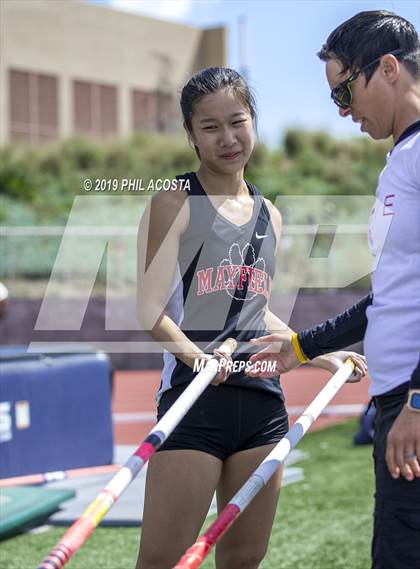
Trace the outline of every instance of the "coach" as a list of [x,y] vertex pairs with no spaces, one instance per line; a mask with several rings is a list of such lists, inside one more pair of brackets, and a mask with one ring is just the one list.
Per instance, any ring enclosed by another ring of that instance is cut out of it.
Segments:
[[[318,55],[326,64],[326,72],[332,98],[338,107],[340,116],[349,117],[375,140],[393,137],[394,145],[387,157],[387,163],[379,178],[369,226],[369,246],[373,256],[372,293],[342,314],[315,327],[293,335],[285,331],[257,339],[255,343],[270,344],[250,358],[253,362],[274,358],[277,365],[276,373],[286,371],[321,354],[343,348],[362,339],[372,382],[370,389],[377,411],[374,452],[376,486],[373,542],[372,547],[372,569],[420,569],[420,288],[420,67],[419,38],[413,25],[401,17],[386,11],[361,12],[345,22],[331,33]],[[258,376],[257,372],[249,371],[250,375]]]

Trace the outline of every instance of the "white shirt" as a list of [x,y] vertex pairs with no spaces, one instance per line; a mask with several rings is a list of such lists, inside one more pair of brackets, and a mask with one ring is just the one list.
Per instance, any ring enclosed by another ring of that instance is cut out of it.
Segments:
[[373,304],[367,308],[368,325],[365,337],[365,352],[372,381],[370,389],[371,395],[380,395],[408,381],[418,362],[420,346],[420,130],[400,141],[387,156],[387,163],[379,178],[375,204],[372,210],[369,226],[369,247],[373,257],[372,289],[373,293]]

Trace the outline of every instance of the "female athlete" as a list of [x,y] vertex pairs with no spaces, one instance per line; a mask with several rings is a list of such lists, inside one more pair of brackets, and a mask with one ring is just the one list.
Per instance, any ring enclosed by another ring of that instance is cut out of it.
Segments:
[[[139,311],[142,324],[165,349],[162,379],[157,398],[159,420],[194,378],[194,366],[214,353],[221,363],[219,373],[162,447],[152,457],[148,468],[143,522],[137,569],[167,569],[173,566],[196,538],[206,517],[215,490],[219,512],[288,430],[288,419],[279,378],[252,378],[247,373],[248,357],[259,347],[253,347],[249,340],[287,327],[267,307],[275,265],[275,251],[279,242],[281,219],[280,212],[244,179],[244,169],[253,151],[256,111],[254,99],[244,79],[235,71],[225,68],[207,68],[194,75],[182,89],[181,104],[185,129],[200,161],[199,170],[179,176],[177,190],[157,193],[143,218],[139,234]],[[216,569],[257,568],[267,552],[282,476],[281,468],[216,546]],[[350,354],[355,362],[358,380],[367,371],[363,357],[347,352],[338,352],[315,359],[312,363],[333,372]],[[223,357],[216,349],[229,337],[237,339],[238,347],[232,358]]]

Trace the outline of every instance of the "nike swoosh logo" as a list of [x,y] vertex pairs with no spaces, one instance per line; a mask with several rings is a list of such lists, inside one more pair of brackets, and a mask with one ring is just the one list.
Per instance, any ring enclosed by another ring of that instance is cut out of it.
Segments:
[[268,236],[266,235],[268,234],[260,235],[257,233],[259,232],[256,232],[256,238],[258,239],[262,239]]

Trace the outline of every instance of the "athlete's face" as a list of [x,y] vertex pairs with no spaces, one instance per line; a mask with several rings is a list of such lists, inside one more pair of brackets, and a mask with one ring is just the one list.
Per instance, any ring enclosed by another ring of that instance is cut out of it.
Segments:
[[[381,60],[379,65],[366,87],[365,76],[361,73],[350,85],[352,97],[349,107],[345,109],[338,107],[339,114],[343,117],[351,116],[353,121],[360,124],[360,130],[367,133],[374,139],[381,139],[389,137],[393,131],[395,100],[395,93],[393,87],[392,74],[396,72],[392,67],[395,63],[395,57],[389,66],[391,56],[386,55]],[[335,59],[327,61],[326,68],[327,79],[331,90],[351,75],[351,71],[342,74],[342,65]]]
[[188,133],[192,141],[199,149],[201,162],[211,169],[221,173],[233,173],[242,170],[249,159],[252,152],[254,143],[253,132],[253,121],[249,110],[239,99],[232,90],[227,89],[203,96],[195,105],[192,117],[192,132]]

